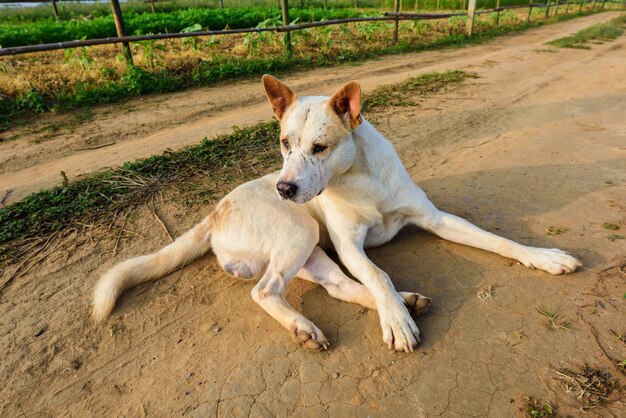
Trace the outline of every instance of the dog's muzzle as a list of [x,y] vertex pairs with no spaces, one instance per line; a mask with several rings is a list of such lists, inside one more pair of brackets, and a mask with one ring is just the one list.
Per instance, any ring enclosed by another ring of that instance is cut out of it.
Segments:
[[296,194],[298,190],[298,186],[296,184],[279,181],[276,186],[279,195],[285,199],[289,199],[293,198]]

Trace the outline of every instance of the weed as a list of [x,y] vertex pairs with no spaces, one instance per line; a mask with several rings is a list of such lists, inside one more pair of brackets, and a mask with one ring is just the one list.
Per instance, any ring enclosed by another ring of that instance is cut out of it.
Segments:
[[565,230],[565,229],[560,227],[552,226],[547,226],[546,229],[546,235],[558,235],[566,231]]
[[612,223],[603,223],[603,228],[610,230],[618,230],[620,229],[619,225]]
[[558,309],[554,309],[551,307],[548,311],[535,308],[538,313],[546,317],[549,321],[547,325],[548,329],[558,329],[571,330],[571,324],[566,321],[556,322],[560,316]]
[[533,418],[552,418],[557,417],[556,411],[554,407],[548,402],[542,404],[541,402],[532,398],[528,397],[524,399],[526,406],[526,411],[528,415]]
[[607,180],[606,179],[605,184],[609,185],[613,185],[614,184],[612,180]]
[[612,234],[607,237],[607,238],[612,241],[621,240],[625,239],[625,237],[621,235],[613,234]]

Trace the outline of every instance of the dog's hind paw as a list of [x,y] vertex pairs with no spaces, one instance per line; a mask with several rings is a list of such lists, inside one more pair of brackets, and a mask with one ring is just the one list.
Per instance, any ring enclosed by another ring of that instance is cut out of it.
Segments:
[[432,302],[432,299],[418,293],[404,292],[399,292],[403,299],[406,307],[411,315],[416,316],[422,315],[428,311],[430,306]]
[[290,332],[293,340],[297,343],[301,344],[304,348],[315,351],[327,350],[330,345],[322,331],[309,321],[305,322],[301,320],[296,319],[290,328]]
[[537,268],[548,272],[554,275],[558,275],[566,273],[571,273],[577,270],[578,267],[582,266],[582,262],[571,255],[559,249],[533,248],[529,248],[529,252],[528,256],[521,260],[522,264],[532,269]]

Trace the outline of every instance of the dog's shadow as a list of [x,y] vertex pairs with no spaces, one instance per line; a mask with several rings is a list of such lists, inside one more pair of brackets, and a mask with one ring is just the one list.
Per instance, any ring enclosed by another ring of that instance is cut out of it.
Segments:
[[[603,179],[617,179],[616,175],[625,164],[625,159],[612,159],[593,163],[558,164],[479,171],[417,181],[439,208],[465,218],[486,230],[527,245],[552,248],[558,247],[573,253],[583,261],[585,270],[592,269],[603,260],[601,254],[585,246],[580,234],[591,223],[601,223],[606,220],[594,218],[594,208],[588,205],[588,195],[610,187]],[[512,260],[490,253],[443,240],[414,226],[405,227],[390,243],[367,251],[372,261],[389,274],[398,291],[416,291],[434,299],[429,312],[415,320],[426,337],[420,348],[426,348],[444,338],[459,307],[471,299],[477,300],[477,292],[491,280],[508,277],[512,280],[530,279],[539,282],[551,279],[549,273],[531,270]],[[302,310],[305,315],[320,325],[333,344],[348,346],[362,343],[365,333],[354,330],[364,328],[377,327],[378,317],[374,313],[366,314],[362,308],[332,300],[320,286],[302,294]],[[558,237],[545,235],[545,225],[534,218],[557,225],[578,229]],[[356,321],[366,317],[369,324],[348,326],[348,321]],[[560,213],[566,206],[568,214],[576,210],[575,219],[565,218]],[[330,254],[332,258],[338,261],[336,254]]]

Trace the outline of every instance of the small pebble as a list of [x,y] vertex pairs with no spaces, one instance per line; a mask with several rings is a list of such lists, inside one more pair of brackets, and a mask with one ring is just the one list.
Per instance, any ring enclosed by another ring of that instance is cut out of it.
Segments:
[[48,326],[46,324],[35,331],[34,334],[35,337],[39,337],[41,335],[47,330]]
[[221,330],[222,329],[217,326],[215,326],[212,328],[214,335],[217,335]]
[[362,308],[358,310],[359,315],[360,314],[363,314],[367,312],[367,310]]
[[81,365],[82,365],[80,360],[78,359],[74,359],[73,361],[72,359],[71,365],[72,369],[76,370],[80,369]]
[[334,372],[332,375],[333,380],[334,379],[337,379],[339,377],[339,373],[338,372]]

